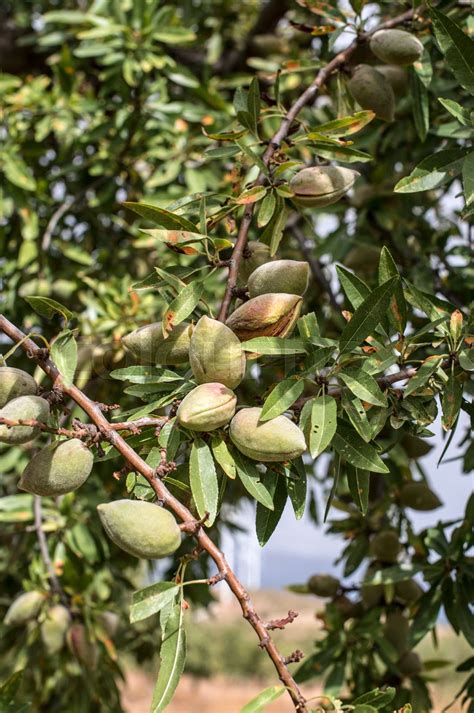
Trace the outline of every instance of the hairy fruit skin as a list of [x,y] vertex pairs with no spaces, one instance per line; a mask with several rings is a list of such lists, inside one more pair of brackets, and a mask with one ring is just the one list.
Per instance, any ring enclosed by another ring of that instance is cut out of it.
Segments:
[[408,76],[407,72],[403,67],[395,65],[387,65],[375,66],[376,71],[383,75],[390,85],[394,93],[395,97],[400,97],[406,94],[408,87]]
[[153,559],[163,558],[175,552],[181,544],[181,532],[173,515],[168,511],[154,504],[144,501],[123,499],[99,505],[97,509],[103,526],[110,539],[121,549],[138,558]]
[[245,355],[242,349],[240,341],[231,329],[221,322],[202,316],[193,331],[190,343],[189,354],[190,365],[196,380],[199,384],[214,382],[220,383],[231,389],[236,388],[244,378],[246,365]]
[[265,264],[257,268],[250,276],[248,283],[248,291],[251,298],[264,294],[278,292],[303,296],[308,287],[309,275],[309,267],[308,263],[304,261],[286,260],[278,260],[273,262]]
[[388,122],[393,121],[395,109],[395,96],[392,87],[385,77],[372,66],[363,64],[356,67],[351,78],[348,83],[348,87],[351,95],[363,109],[374,111],[377,117]]
[[296,205],[310,207],[322,207],[330,205],[336,202],[351,189],[360,173],[352,169],[336,166],[315,166],[302,169],[295,174],[289,184],[294,193],[292,200]]
[[400,494],[400,500],[403,505],[419,511],[430,511],[436,509],[442,505],[442,503],[434,492],[423,482],[411,482],[405,484],[402,488]]
[[69,629],[66,637],[69,648],[80,663],[87,669],[93,669],[97,662],[98,654],[97,647],[92,643],[88,637],[86,629],[83,624],[73,624]]
[[423,590],[413,578],[395,583],[395,596],[401,601],[407,604],[417,601],[423,595]]
[[247,244],[239,266],[238,279],[239,285],[243,285],[247,284],[248,279],[252,272],[260,266],[276,259],[277,258],[271,256],[270,246],[257,241],[249,241]]
[[[46,422],[50,415],[50,410],[49,403],[44,399],[40,397],[32,395],[24,395],[16,398],[8,402],[0,411],[0,416],[12,420],[36,420],[42,422]],[[13,445],[25,443],[33,439],[40,433],[40,429],[35,426],[17,426],[9,427],[0,424],[0,442],[7,443]]]
[[37,385],[34,379],[25,371],[15,368],[14,367],[0,367],[0,409],[10,401],[20,396],[33,395],[37,394]]
[[340,581],[336,578],[330,575],[324,574],[320,574],[311,576],[308,581],[308,588],[312,594],[321,597],[334,597],[339,589]]
[[397,667],[401,673],[408,677],[417,675],[421,672],[423,667],[421,660],[419,656],[416,652],[412,651],[407,651],[402,655],[397,663]]
[[387,64],[402,66],[412,64],[421,58],[423,51],[423,45],[415,36],[403,30],[397,29],[385,29],[377,31],[373,34],[370,40],[370,49],[377,58]]
[[188,361],[188,354],[192,328],[188,323],[178,324],[170,333],[166,339],[163,334],[161,321],[138,328],[129,334],[122,337],[122,343],[133,355],[139,364],[177,365]]
[[306,450],[306,444],[303,432],[290,419],[282,415],[264,422],[259,421],[262,409],[255,407],[241,409],[234,417],[230,425],[230,436],[233,443],[240,452],[254,460],[265,462],[280,462],[297,458]]
[[397,561],[401,547],[397,533],[391,530],[386,530],[378,533],[373,537],[370,543],[370,555],[381,562],[389,563],[393,563]]
[[48,654],[53,655],[62,649],[66,639],[66,634],[69,627],[71,618],[68,609],[61,605],[55,605],[49,609],[46,620],[41,625],[41,638]]
[[13,601],[6,613],[4,620],[4,624],[8,626],[15,626],[22,625],[26,623],[37,616],[45,599],[44,593],[34,590],[22,594]]
[[177,413],[177,420],[185,428],[195,431],[212,431],[227,424],[234,415],[237,402],[236,394],[221,383],[206,383],[198,386],[185,396],[179,407]]
[[302,298],[296,295],[281,293],[268,293],[253,298],[241,305],[231,314],[226,323],[242,342],[256,337],[267,336],[275,336],[284,337],[290,334],[300,313],[302,304]]
[[402,654],[407,649],[408,643],[409,623],[406,617],[400,612],[396,611],[388,614],[383,630],[384,636],[395,649],[398,654]]
[[94,460],[92,452],[78,439],[73,439],[65,441],[56,442],[47,446],[36,454],[24,470],[19,483],[19,489],[42,496],[58,496],[75,490],[84,484],[91,472]]

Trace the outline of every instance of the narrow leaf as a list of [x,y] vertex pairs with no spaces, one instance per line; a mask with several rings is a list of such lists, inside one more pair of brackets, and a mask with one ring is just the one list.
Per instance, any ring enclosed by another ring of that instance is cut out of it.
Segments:
[[381,390],[375,378],[361,368],[350,367],[338,373],[338,376],[354,394],[362,400],[376,406],[387,407],[388,403],[385,395]]
[[336,431],[337,423],[337,403],[332,396],[327,395],[314,398],[311,402],[311,411],[309,427],[309,447],[312,458],[315,458],[325,450],[330,444]]
[[186,319],[194,310],[200,299],[204,289],[203,283],[199,282],[192,282],[185,287],[171,303],[163,315],[162,322],[164,333],[168,333],[176,326]]
[[430,11],[436,38],[441,49],[446,58],[447,64],[454,74],[459,83],[472,94],[474,94],[474,41],[463,31],[461,27],[443,13],[431,7]]
[[281,414],[289,408],[301,395],[304,390],[304,379],[294,380],[296,379],[285,379],[277,384],[266,399],[264,403],[260,417],[260,421],[267,421]]
[[270,510],[274,509],[272,496],[262,481],[262,475],[251,461],[241,454],[236,449],[232,449],[232,453],[236,466],[238,475],[243,485],[253,498]]
[[213,436],[211,442],[211,447],[214,458],[227,476],[232,479],[235,479],[236,475],[236,466],[233,458],[224,440],[216,436]]
[[147,618],[157,613],[175,599],[179,592],[179,587],[173,582],[158,582],[133,593],[130,608],[130,623],[134,623]]
[[204,440],[197,438],[192,445],[189,464],[190,484],[193,497],[199,516],[203,518],[207,511],[210,514],[206,521],[206,526],[211,526],[216,518],[217,512],[219,492],[217,477],[213,458],[210,450]]
[[288,495],[284,476],[278,475],[268,470],[263,480],[272,497],[274,509],[270,510],[258,502],[256,509],[256,533],[259,544],[263,547],[270,538],[279,522],[286,504]]
[[253,699],[241,709],[240,713],[260,713],[270,703],[277,699],[285,692],[285,687],[278,685],[276,685],[266,689]]
[[389,305],[395,288],[399,281],[399,278],[393,278],[376,288],[368,295],[357,309],[351,319],[345,327],[342,333],[339,344],[341,353],[350,351],[356,347],[371,334],[385,315]]
[[333,438],[332,444],[337,452],[350,464],[363,470],[374,471],[380,473],[388,473],[389,470],[378,454],[374,447],[370,444],[365,443],[359,435],[347,424],[339,420],[337,431]]
[[431,356],[426,359],[419,368],[415,376],[410,379],[405,389],[404,394],[406,398],[408,396],[426,384],[429,379],[437,370],[441,365],[444,357],[435,355],[436,356]]
[[71,386],[73,381],[77,365],[77,344],[73,332],[69,330],[64,330],[55,339],[51,346],[51,357],[57,367],[66,386]]
[[368,510],[370,476],[370,472],[361,469],[347,464],[346,467],[346,472],[349,489],[355,503],[363,515],[365,516]]
[[166,627],[163,632],[160,653],[161,663],[157,681],[154,690],[151,709],[152,713],[160,713],[166,709],[173,696],[184,669],[186,654],[186,639],[183,620],[184,616],[182,605],[178,603],[172,609],[166,623]]
[[442,150],[422,160],[415,168],[410,175],[400,180],[394,187],[394,191],[400,193],[410,193],[424,191],[434,189],[439,187],[453,178],[461,171],[463,160],[467,153],[467,149],[461,148]]
[[149,221],[164,228],[172,230],[180,230],[189,231],[195,234],[199,232],[194,224],[182,217],[171,212],[153,205],[135,202],[125,202],[121,205],[134,212]]

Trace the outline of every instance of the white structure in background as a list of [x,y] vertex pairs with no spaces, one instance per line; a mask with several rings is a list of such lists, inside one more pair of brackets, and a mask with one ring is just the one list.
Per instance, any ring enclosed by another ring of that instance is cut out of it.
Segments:
[[[255,535],[255,507],[254,503],[246,501],[241,503],[236,507],[226,507],[225,515],[227,519],[237,524],[242,529],[236,530],[230,529],[226,527],[222,528],[221,547],[231,568],[245,587],[251,590],[259,589],[261,585],[262,557],[261,550]],[[220,597],[225,598],[232,595],[226,584],[222,583],[216,587]]]

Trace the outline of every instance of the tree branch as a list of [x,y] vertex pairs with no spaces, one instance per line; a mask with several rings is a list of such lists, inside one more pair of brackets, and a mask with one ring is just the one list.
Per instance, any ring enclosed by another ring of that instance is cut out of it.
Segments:
[[261,645],[271,659],[281,681],[288,691],[295,709],[299,713],[308,713],[304,697],[289,671],[284,659],[268,632],[264,622],[253,606],[249,594],[228,564],[224,555],[209,537],[191,512],[176,498],[168,490],[163,482],[157,478],[155,472],[113,428],[95,402],[90,399],[74,385],[68,386],[63,383],[58,369],[50,358],[45,359],[44,355],[31,339],[26,338],[22,331],[9,321],[4,315],[0,315],[0,329],[14,342],[22,342],[21,346],[52,380],[54,385],[70,397],[86,413],[105,439],[114,446],[132,468],[144,476],[153,489],[159,501],[171,509],[183,523],[196,523],[196,531],[194,535],[200,547],[210,555],[222,576],[239,602],[244,618],[248,620],[258,636]]
[[46,537],[42,525],[42,505],[40,496],[35,495],[33,501],[34,521],[34,525],[42,559],[47,570],[48,578],[50,581],[52,590],[59,595],[64,605],[68,607],[69,606],[68,601],[56,574],[50,557]]
[[[361,33],[349,47],[339,53],[324,67],[320,69],[315,79],[291,106],[280,126],[270,141],[267,148],[262,157],[263,164],[268,167],[276,151],[280,149],[282,143],[287,136],[294,121],[302,109],[314,99],[319,90],[333,73],[344,65],[360,44],[365,42],[378,30],[391,28],[412,18],[415,10],[409,10],[381,24],[369,33]],[[236,286],[239,267],[247,241],[253,215],[255,204],[249,204],[245,208],[232,255],[227,285],[218,318],[223,322],[227,318],[233,294],[233,290]],[[253,185],[256,186],[265,184],[265,174],[261,171]]]

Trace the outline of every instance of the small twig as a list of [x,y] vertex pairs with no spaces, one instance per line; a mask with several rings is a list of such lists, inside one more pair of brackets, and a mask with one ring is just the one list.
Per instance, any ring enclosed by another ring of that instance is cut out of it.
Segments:
[[77,431],[59,427],[57,428],[52,427],[47,424],[34,419],[9,419],[4,417],[0,417],[0,424],[8,427],[6,428],[11,428],[19,426],[26,426],[38,428],[40,431],[63,436],[70,438],[81,437],[77,435]]
[[291,610],[288,613],[287,617],[280,619],[271,620],[264,626],[268,630],[280,629],[283,630],[287,624],[291,624],[298,617],[298,613]]
[[34,525],[42,559],[46,569],[51,586],[51,589],[58,595],[59,595],[63,603],[68,607],[68,601],[56,574],[50,557],[45,534],[42,525],[42,508],[41,497],[37,495],[34,495],[33,503],[34,517]]
[[292,663],[297,663],[303,659],[304,657],[304,653],[300,650],[296,650],[293,652],[287,657],[284,660],[285,665],[288,665]]

